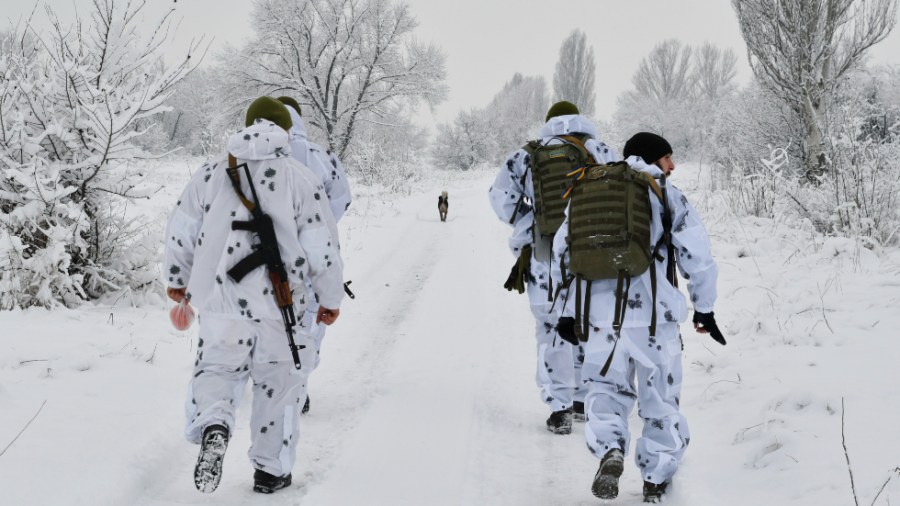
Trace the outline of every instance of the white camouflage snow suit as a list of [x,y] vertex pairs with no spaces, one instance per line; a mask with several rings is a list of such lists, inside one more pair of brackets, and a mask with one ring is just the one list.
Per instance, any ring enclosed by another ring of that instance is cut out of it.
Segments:
[[[252,270],[237,284],[226,272],[250,253],[255,237],[248,231],[231,229],[232,220],[250,220],[250,212],[241,204],[226,173],[227,156],[206,162],[192,177],[168,221],[165,267],[169,287],[187,288],[187,296],[201,313],[197,358],[186,402],[186,439],[199,444],[205,426],[222,423],[234,434],[235,412],[248,377],[253,381],[250,458],[255,468],[280,477],[292,471],[299,434],[299,412],[306,396],[307,379],[314,359],[315,343],[300,331],[295,336],[296,344],[307,347],[300,351],[301,362],[308,365],[295,370],[281,315],[274,298],[265,265]],[[303,294],[304,281],[309,278],[323,306],[337,310],[342,298],[342,266],[333,234],[336,230],[331,213],[314,184],[315,176],[291,157],[287,131],[266,120],[260,120],[230,137],[227,150],[241,163],[247,163],[263,210],[272,218],[281,255],[295,294]],[[309,301],[305,296],[294,295],[295,314],[302,315]],[[246,175],[241,169],[241,187],[246,196],[252,200]]]
[[[556,330],[560,304],[553,305],[550,301],[550,264],[536,259],[533,252],[531,262],[531,274],[534,282],[528,282],[526,289],[536,323],[537,359],[536,382],[540,389],[543,401],[555,412],[571,408],[574,401],[583,401],[586,389],[580,378],[580,370],[584,357],[584,349],[580,346],[574,346],[558,337]],[[534,195],[530,157],[524,149],[519,149],[508,157],[489,191],[490,202],[498,218],[508,224],[524,191],[525,198],[533,201]],[[580,115],[564,115],[551,118],[541,129],[539,135],[543,143],[558,144],[564,142],[553,137],[578,133],[587,135],[585,146],[599,164],[621,159],[612,148],[599,141],[596,127],[586,118]],[[513,223],[514,231],[508,242],[514,256],[518,257],[522,248],[533,243],[534,216],[531,206],[523,203]],[[523,174],[527,171],[523,188],[521,183]]]
[[[335,154],[310,141],[302,118],[293,107],[287,107],[291,117],[293,125],[289,132],[290,136],[291,155],[310,169],[324,187],[325,192],[335,222],[339,221],[351,204],[352,198],[350,187],[343,167]],[[315,358],[311,366],[314,370],[320,364],[320,352],[326,329],[324,324],[316,323],[316,317],[319,306],[315,291],[307,279],[307,308],[303,320],[303,328],[315,341]],[[339,238],[336,231],[333,235],[339,250]]]
[[[681,359],[682,345],[678,324],[687,318],[688,308],[683,294],[666,280],[666,260],[654,262],[657,273],[657,324],[655,337],[650,337],[652,298],[650,270],[632,279],[621,334],[610,368],[605,377],[599,374],[613,348],[616,280],[596,280],[592,282],[589,314],[591,329],[585,348],[585,361],[581,375],[589,388],[585,403],[587,421],[585,432],[588,447],[599,460],[611,449],[618,448],[627,454],[629,445],[628,417],[636,399],[643,422],[643,436],[637,440],[635,459],[645,481],[657,484],[668,482],[677,469],[690,438],[687,421],[679,410],[682,379]],[[716,298],[717,267],[712,257],[709,238],[697,212],[677,188],[667,182],[667,199],[672,218],[672,234],[679,270],[687,281],[695,312],[712,312]],[[555,283],[561,281],[560,258],[569,266],[567,240],[569,219],[568,215],[554,238],[554,258],[552,268]],[[650,191],[652,209],[651,244],[657,244],[663,232],[661,201]],[[645,164],[641,158],[632,155],[627,161],[632,168],[658,176],[663,173],[657,166]],[[574,297],[569,297],[563,311],[564,316],[574,316]],[[665,258],[668,252],[660,247],[660,254]],[[574,293],[574,284],[567,292]]]

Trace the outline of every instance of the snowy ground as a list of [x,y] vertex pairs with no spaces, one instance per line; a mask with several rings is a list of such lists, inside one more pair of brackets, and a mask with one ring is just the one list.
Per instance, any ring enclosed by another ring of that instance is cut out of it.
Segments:
[[[346,275],[358,297],[344,302],[341,318],[326,336],[322,364],[311,380],[312,412],[303,418],[303,435],[292,487],[271,497],[251,493],[252,469],[246,457],[248,411],[241,410],[219,490],[209,496],[195,492],[191,476],[197,449],[182,439],[183,400],[195,349],[196,327],[179,333],[170,326],[163,300],[133,308],[128,294],[112,304],[53,310],[0,312],[0,503],[7,505],[191,504],[400,505],[588,505],[602,503],[589,493],[596,463],[585,447],[579,425],[571,436],[555,436],[542,428],[547,412],[533,383],[533,325],[525,298],[501,288],[513,260],[506,247],[507,227],[492,216],[485,194],[494,174],[476,174],[418,184],[410,196],[388,198],[362,191],[342,224]],[[900,251],[873,254],[849,241],[825,238],[769,220],[737,219],[722,198],[700,193],[698,167],[681,166],[673,177],[706,217],[721,270],[717,316],[730,344],[724,348],[685,326],[683,409],[691,425],[692,443],[666,503],[673,505],[846,505],[855,503],[842,438],[843,431],[860,505],[900,503],[900,475],[875,497],[900,464],[900,404],[897,400],[900,314]],[[186,178],[189,162],[161,164],[156,173],[170,185],[143,209],[150,214],[167,212]],[[640,504],[640,479],[629,457],[617,505]],[[438,222],[435,199],[441,189],[450,191],[449,222]],[[633,415],[633,431],[639,434],[639,420]]]

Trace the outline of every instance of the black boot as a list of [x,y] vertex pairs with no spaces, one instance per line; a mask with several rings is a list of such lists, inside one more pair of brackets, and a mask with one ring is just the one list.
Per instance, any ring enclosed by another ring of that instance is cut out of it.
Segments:
[[254,473],[254,484],[253,491],[259,493],[270,494],[276,491],[291,485],[292,477],[290,473],[285,476],[275,476],[257,469]]
[[547,420],[546,423],[547,430],[548,430],[556,434],[570,434],[572,427],[572,409],[567,409],[553,412]]
[[593,495],[601,499],[613,499],[617,497],[618,493],[618,481],[623,472],[624,467],[623,463],[624,457],[623,452],[619,449],[610,449],[602,459],[593,481],[592,490]]
[[216,424],[205,427],[201,441],[201,448],[194,472],[194,480],[196,488],[201,492],[208,493],[215,491],[219,484],[221,478],[222,466],[229,439],[228,428],[222,425]]
[[584,409],[584,403],[580,401],[573,401],[573,416],[574,420],[579,421],[586,421],[586,417]]
[[644,503],[657,503],[661,501],[661,496],[665,493],[668,483],[656,484],[644,481],[643,491]]

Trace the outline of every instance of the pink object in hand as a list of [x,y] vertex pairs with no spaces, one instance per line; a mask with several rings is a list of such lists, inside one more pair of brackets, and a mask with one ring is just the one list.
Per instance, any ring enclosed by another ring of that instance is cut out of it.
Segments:
[[177,330],[182,331],[187,330],[191,325],[195,317],[195,312],[185,298],[181,302],[174,306],[170,311],[170,319],[173,325]]

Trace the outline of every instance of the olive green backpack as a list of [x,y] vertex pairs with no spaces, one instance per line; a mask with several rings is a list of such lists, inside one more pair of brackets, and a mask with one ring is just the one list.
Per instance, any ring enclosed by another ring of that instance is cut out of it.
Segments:
[[[564,197],[572,172],[597,163],[584,144],[585,136],[575,134],[553,137],[564,142],[556,144],[547,144],[541,141],[531,141],[523,147],[530,157],[530,165],[534,194],[534,216],[535,220],[534,241],[534,250],[535,258],[541,261],[550,261],[553,237],[565,218],[565,209],[568,202]],[[522,178],[522,185],[527,174],[527,169]]]

